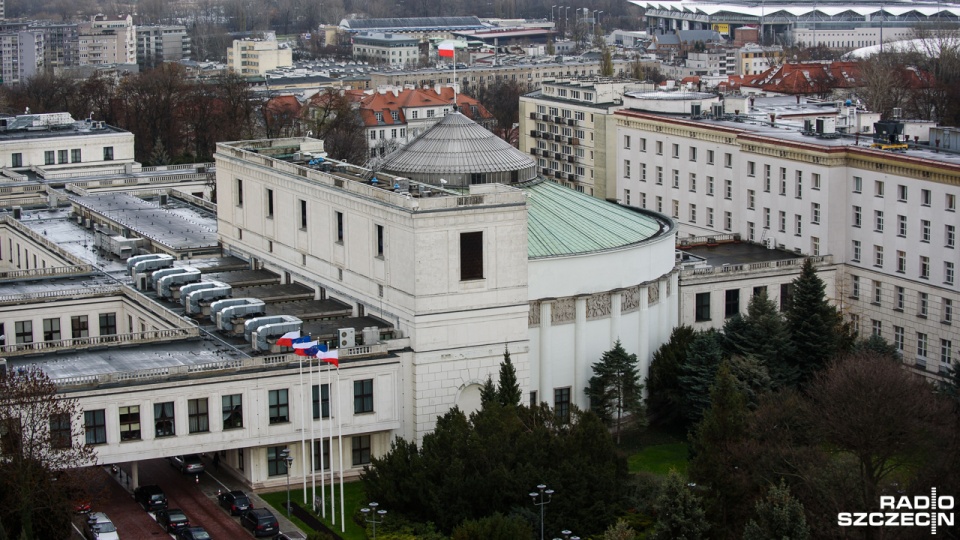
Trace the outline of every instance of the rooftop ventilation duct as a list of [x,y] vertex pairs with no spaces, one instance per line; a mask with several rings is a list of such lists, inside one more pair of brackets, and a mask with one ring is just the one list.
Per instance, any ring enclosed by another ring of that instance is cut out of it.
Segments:
[[160,279],[166,276],[180,274],[192,269],[188,267],[172,267],[170,268],[164,268],[154,271],[149,278],[149,287],[157,290]]
[[173,266],[174,260],[173,256],[166,254],[148,254],[144,255],[133,256],[127,259],[127,269],[133,278],[138,274],[153,271],[163,268],[167,268]]
[[252,319],[245,323],[245,339],[249,328],[256,328],[250,332],[250,341],[252,348],[256,351],[266,351],[270,349],[270,345],[267,341],[269,337],[281,336],[289,332],[298,331],[302,328],[302,320],[296,317],[287,315],[264,317]]
[[181,285],[199,282],[201,279],[201,273],[198,269],[190,267],[182,267],[183,272],[171,275],[167,275],[158,280],[157,287],[159,296],[163,298],[173,298],[172,286]]
[[[214,317],[214,306],[221,302],[230,302],[234,300],[242,300],[242,302],[224,307],[215,313],[217,326],[220,330],[229,331],[233,330],[232,319],[265,314],[265,304],[263,300],[252,298],[244,298],[242,299],[230,299],[220,300],[211,305],[211,316]],[[245,339],[249,338],[245,334]]]
[[227,298],[231,295],[232,288],[230,285],[216,281],[211,281],[183,285],[180,290],[180,300],[185,309],[186,314],[191,315],[196,314],[201,312],[200,302],[205,300],[210,301]]

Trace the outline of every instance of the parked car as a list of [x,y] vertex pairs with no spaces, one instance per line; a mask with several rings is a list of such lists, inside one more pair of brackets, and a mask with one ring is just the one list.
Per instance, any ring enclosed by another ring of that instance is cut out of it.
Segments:
[[116,528],[112,522],[104,512],[95,512],[88,515],[84,536],[89,540],[119,540],[119,536]]
[[164,493],[158,485],[146,485],[137,487],[134,491],[134,497],[136,502],[148,512],[167,508],[167,499]]
[[178,509],[164,509],[158,511],[156,514],[157,523],[168,533],[172,533],[184,528],[188,528],[190,525],[188,519],[182,510]]
[[237,516],[241,515],[248,510],[253,507],[252,503],[243,491],[235,490],[236,491],[223,492],[218,495],[219,504],[224,508],[230,511],[231,515]]
[[251,531],[255,537],[268,536],[273,536],[279,532],[279,525],[276,517],[268,510],[264,508],[252,508],[242,514],[240,519],[241,525]]
[[297,531],[293,531],[291,532],[287,532],[281,533],[277,536],[275,540],[307,540],[307,536],[301,532]]
[[212,540],[210,534],[201,527],[189,527],[185,528],[181,528],[177,533],[176,538],[178,540]]
[[168,458],[172,466],[173,466],[179,469],[181,473],[198,474],[204,472],[204,468],[205,468],[200,455],[196,454],[188,454],[190,455],[176,456]]

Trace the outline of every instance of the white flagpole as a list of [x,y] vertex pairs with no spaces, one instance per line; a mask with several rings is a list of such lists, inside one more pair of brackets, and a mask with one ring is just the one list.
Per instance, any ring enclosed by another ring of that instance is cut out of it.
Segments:
[[343,450],[341,402],[340,395],[340,383],[339,366],[337,366],[337,408],[339,451],[340,477],[340,501],[341,523],[341,532],[345,532],[344,490],[343,467]]
[[[330,474],[330,481],[331,495],[330,499],[331,517],[331,523],[336,526],[335,488],[336,490],[335,477],[335,468],[333,465],[331,455]],[[328,384],[330,384],[330,394],[331,400],[333,395],[332,374],[331,376],[332,367],[328,366]],[[331,454],[333,449],[334,435],[333,424],[331,419],[330,428],[330,442]],[[339,416],[339,411],[336,412],[337,416]],[[331,408],[331,412],[333,412],[332,407]]]
[[[316,464],[315,462],[316,458],[314,450],[315,448],[315,431],[316,421],[311,417],[310,457],[311,471],[311,480],[312,488],[311,493],[310,508],[316,513]],[[313,357],[309,369],[309,383],[312,399],[312,392],[314,372],[312,368]],[[322,418],[322,394],[321,389],[318,384],[318,405],[320,409],[320,415]]]
[[320,386],[321,394],[321,413],[319,433],[320,445],[320,461],[321,497],[321,509],[322,517],[326,519],[326,505],[325,476],[325,459],[323,449],[323,438],[324,440],[323,429],[322,402],[322,391],[323,381],[320,369],[322,362],[318,362],[317,370],[318,384]]
[[307,503],[307,481],[306,472],[307,457],[305,439],[307,408],[304,406],[305,396],[303,381],[303,357],[298,355],[300,359],[299,362],[299,377],[301,401],[300,407],[301,415],[301,450],[302,462],[304,466],[303,477],[303,495],[304,503]]

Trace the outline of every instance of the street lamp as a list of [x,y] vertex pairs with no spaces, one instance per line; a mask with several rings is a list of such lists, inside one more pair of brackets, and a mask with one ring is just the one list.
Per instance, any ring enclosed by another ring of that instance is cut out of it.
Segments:
[[540,536],[541,540],[544,540],[544,514],[545,506],[550,503],[554,490],[550,489],[549,490],[545,484],[539,484],[537,487],[538,491],[529,493],[530,496],[534,505],[540,507],[540,524],[541,532]]
[[[564,38],[566,38],[569,20],[569,10],[572,6],[566,6],[564,12],[565,15],[564,20]],[[576,10],[575,12],[575,17],[576,15]]]
[[557,7],[557,5],[552,5],[551,8],[551,13],[550,18],[551,22],[554,22],[553,9]]
[[294,460],[290,453],[288,449],[285,449],[280,452],[280,458],[284,461],[286,466],[287,488],[287,503],[286,507],[287,511],[287,516],[289,517],[291,512],[290,491],[290,468]]
[[598,20],[599,15],[603,13],[605,11],[601,10],[594,10],[594,33],[596,33],[596,28]]
[[387,512],[386,510],[377,510],[378,504],[377,502],[370,502],[367,508],[361,508],[361,512],[363,513],[365,521],[373,524],[373,540],[376,540],[376,528],[377,524],[382,523],[384,517]]

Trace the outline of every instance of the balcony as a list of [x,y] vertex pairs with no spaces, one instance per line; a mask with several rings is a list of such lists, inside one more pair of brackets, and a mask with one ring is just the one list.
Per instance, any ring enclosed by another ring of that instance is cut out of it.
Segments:
[[574,119],[567,119],[567,125],[570,126],[576,126],[578,125],[576,120]]
[[538,131],[534,129],[532,130],[530,130],[530,136],[535,138],[538,137]]
[[567,161],[570,163],[576,163],[576,159],[575,156],[571,155],[568,155],[567,157]]
[[548,122],[550,117],[548,115],[544,114],[541,115],[541,120],[545,122]]
[[559,179],[563,179],[564,178],[564,174],[563,172],[558,170],[559,171],[555,171],[554,174],[555,178]]
[[560,153],[554,153],[554,159],[560,161],[564,160],[563,159],[563,155]]
[[530,119],[532,120],[536,120],[537,117],[535,112],[531,112],[529,115]]
[[542,168],[541,171],[542,174],[546,176],[551,174],[551,170],[548,168]]
[[570,173],[569,175],[568,173],[567,179],[572,182],[575,181],[577,177],[576,174]]
[[563,124],[564,123],[564,119],[562,117],[558,116],[557,115],[554,119],[555,123],[559,124]]
[[537,151],[538,149],[536,148],[530,148],[530,154],[535,156],[539,153]]
[[563,139],[562,135],[556,134],[554,136],[554,141],[557,142],[561,142]]

